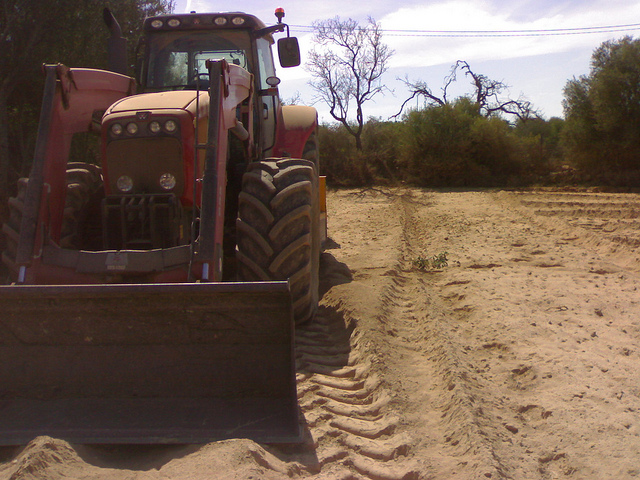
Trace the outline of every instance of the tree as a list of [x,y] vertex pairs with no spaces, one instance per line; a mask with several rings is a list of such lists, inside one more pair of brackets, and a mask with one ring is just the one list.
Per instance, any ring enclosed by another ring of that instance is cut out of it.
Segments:
[[424,97],[428,105],[437,105],[442,106],[448,103],[447,95],[449,86],[457,80],[457,70],[463,71],[466,77],[470,78],[474,91],[469,97],[474,103],[478,112],[486,118],[500,113],[516,116],[520,121],[537,116],[530,102],[521,96],[516,100],[502,96],[509,87],[503,82],[491,79],[485,75],[474,72],[466,61],[459,60],[452,66],[450,74],[444,80],[441,97],[436,96],[424,81],[411,82],[407,79],[403,80],[412,94],[402,105],[399,113],[394,116],[399,116],[408,102],[419,96]]
[[[49,0],[3,0],[0,6],[0,210],[6,206],[6,197],[15,177],[25,174],[32,152],[44,80],[41,69],[43,63],[64,63],[70,66],[101,68],[106,68],[106,39],[110,35],[103,23],[102,14],[105,2],[101,0],[66,0],[62,3]],[[129,44],[129,55],[132,60],[137,38],[142,29],[143,19],[147,16],[167,12],[173,9],[173,0],[122,0],[114,3],[112,10],[119,21],[123,31],[131,40]]]
[[592,55],[590,73],[568,81],[565,87],[563,104],[566,122],[563,134],[563,145],[573,159],[593,167],[597,166],[601,169],[638,169],[640,165],[640,40],[627,36],[617,41],[606,41],[597,48]]
[[[384,87],[381,83],[381,77],[386,72],[388,62],[393,53],[382,41],[382,33],[379,25],[369,16],[367,25],[361,26],[353,19],[342,20],[337,17],[331,19],[314,23],[314,41],[316,45],[311,52],[307,67],[315,79],[309,83],[317,93],[320,100],[327,104],[333,118],[342,124],[355,139],[357,150],[362,151],[362,135],[364,124],[363,104],[383,92]],[[350,111],[355,106],[355,125],[351,122]]]

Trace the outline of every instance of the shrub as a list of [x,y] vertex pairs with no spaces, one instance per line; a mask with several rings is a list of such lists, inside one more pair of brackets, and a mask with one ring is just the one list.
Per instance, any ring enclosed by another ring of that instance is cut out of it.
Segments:
[[404,119],[403,151],[402,155],[404,164],[411,181],[420,185],[439,187],[445,186],[456,187],[489,186],[504,184],[507,180],[520,172],[518,156],[518,141],[509,125],[498,117],[488,118],[481,116],[475,104],[463,97],[450,104],[430,106],[422,110],[410,112]]
[[399,148],[398,137],[399,124],[391,122],[384,122],[370,117],[363,131],[363,151],[357,151],[353,138],[341,124],[321,125],[320,130],[320,141],[321,165],[329,183],[338,186],[354,186],[369,185],[373,183],[382,184],[394,184],[402,175],[397,163],[397,157]]
[[320,154],[321,158],[320,162],[323,174],[327,176],[328,183],[335,186],[353,186],[368,185],[372,183],[373,177],[364,155],[356,150],[353,138],[341,124],[320,125],[319,132]]
[[341,124],[322,125],[320,129],[320,148],[323,170],[330,184],[337,186],[359,186],[375,184],[390,185],[403,182],[425,187],[479,187],[523,185],[542,182],[548,178],[553,165],[559,161],[560,150],[558,144],[563,122],[560,118],[548,122],[541,119],[531,119],[526,122],[518,122],[515,128],[499,117],[483,117],[470,99],[463,97],[450,104],[432,106],[408,112],[401,122],[387,122],[374,118],[369,119],[363,132],[363,150],[357,152],[353,138]]

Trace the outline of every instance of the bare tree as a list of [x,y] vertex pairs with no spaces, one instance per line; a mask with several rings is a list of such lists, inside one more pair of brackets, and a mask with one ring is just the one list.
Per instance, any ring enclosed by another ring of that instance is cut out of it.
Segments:
[[490,79],[487,76],[473,72],[467,62],[459,60],[456,64],[466,75],[472,79],[472,83],[475,89],[475,102],[483,116],[488,117],[497,112],[514,115],[520,119],[525,120],[535,114],[530,102],[521,96],[515,100],[508,98],[502,98],[500,95],[510,87],[503,82]]
[[304,103],[302,99],[300,91],[296,91],[294,95],[288,98],[284,99],[282,99],[282,104],[285,105],[303,105]]
[[508,85],[503,82],[491,79],[484,75],[474,72],[466,61],[458,60],[452,67],[451,72],[445,79],[442,89],[442,97],[436,96],[424,81],[411,82],[407,79],[403,80],[412,94],[402,105],[399,113],[393,117],[399,116],[408,102],[417,97],[421,96],[426,99],[427,104],[436,105],[443,105],[448,102],[447,91],[450,85],[457,80],[457,73],[460,69],[471,81],[474,91],[470,97],[477,107],[480,115],[489,117],[497,113],[513,115],[522,120],[537,116],[530,101],[521,96],[516,100],[502,96],[508,89]]
[[[382,41],[382,33],[379,25],[369,16],[367,25],[361,26],[353,19],[342,20],[336,17],[331,19],[314,23],[315,34],[314,41],[316,45],[311,52],[307,68],[315,79],[309,83],[317,93],[317,98],[327,104],[334,119],[342,123],[350,134],[354,136],[357,150],[362,150],[362,142],[361,138],[364,124],[363,104],[384,91],[380,79],[387,69],[387,63],[393,52]],[[355,107],[355,125],[350,120],[351,107]]]
[[443,85],[441,88],[442,96],[440,97],[436,96],[426,82],[419,80],[413,83],[409,81],[407,76],[403,81],[412,93],[410,97],[405,100],[401,106],[399,113],[391,117],[393,118],[398,117],[402,112],[405,106],[412,100],[417,97],[424,97],[427,104],[430,105],[442,106],[448,103],[448,88],[456,79],[457,64],[452,67],[450,74],[444,79]]

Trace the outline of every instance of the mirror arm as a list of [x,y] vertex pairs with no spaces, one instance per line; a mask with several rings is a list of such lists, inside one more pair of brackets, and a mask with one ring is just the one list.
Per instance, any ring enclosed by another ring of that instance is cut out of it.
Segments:
[[287,33],[287,37],[289,37],[289,25],[282,23],[271,26],[263,28],[252,33],[255,38],[261,38],[269,34],[277,32],[282,32],[286,29]]

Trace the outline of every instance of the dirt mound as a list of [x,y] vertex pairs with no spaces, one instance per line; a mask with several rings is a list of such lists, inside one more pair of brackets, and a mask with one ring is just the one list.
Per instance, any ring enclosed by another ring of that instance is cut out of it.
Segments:
[[222,478],[232,480],[289,478],[300,473],[300,468],[294,463],[285,463],[254,442],[244,439],[223,441],[197,447],[142,447],[138,446],[118,447],[73,446],[64,441],[47,437],[38,437],[31,442],[11,461],[0,467],[0,478],[11,480],[36,480],[70,478],[77,480],[106,480],[127,479],[136,480],[159,479],[201,479]]

